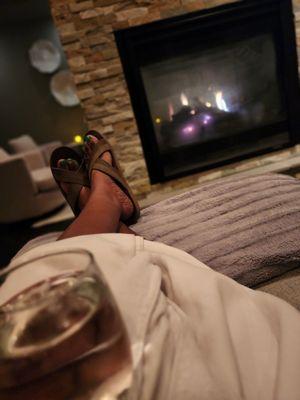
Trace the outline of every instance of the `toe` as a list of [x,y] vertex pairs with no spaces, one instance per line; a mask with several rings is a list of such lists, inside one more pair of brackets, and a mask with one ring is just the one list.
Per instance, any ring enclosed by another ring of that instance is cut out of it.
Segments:
[[58,160],[57,165],[57,167],[63,169],[72,171],[76,171],[79,169],[79,165],[77,161],[73,159],[69,158],[67,159],[62,159]]
[[77,171],[79,169],[79,165],[77,161],[73,159],[69,158],[68,160],[67,158],[68,169],[71,171]]
[[57,167],[59,168],[66,169],[68,168],[68,164],[66,159],[59,159],[57,163]]

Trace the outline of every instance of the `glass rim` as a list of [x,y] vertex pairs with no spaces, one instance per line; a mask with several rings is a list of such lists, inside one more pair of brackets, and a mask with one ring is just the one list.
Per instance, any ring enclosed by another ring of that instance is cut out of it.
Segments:
[[[5,282],[5,278],[3,281],[3,276],[7,276],[17,270],[31,263],[50,257],[58,256],[62,255],[79,254],[88,257],[88,261],[85,269],[77,271],[78,275],[77,276],[79,279],[71,286],[67,288],[64,292],[64,294],[68,293],[72,290],[76,289],[81,282],[81,278],[85,276],[87,272],[95,263],[95,259],[93,255],[90,251],[83,249],[71,249],[69,250],[65,250],[54,252],[53,253],[40,255],[28,260],[23,261],[12,266],[9,266],[0,272],[0,291],[2,286]],[[46,282],[52,278],[45,278],[44,280],[39,280],[32,285],[27,287],[11,297],[0,306],[0,312],[8,313],[12,313],[19,312],[24,310],[33,308],[39,304],[43,304],[50,300],[57,300],[60,298],[52,294],[44,295],[43,297],[27,305],[14,307],[10,310],[3,310],[3,308],[9,304],[12,300],[31,287],[36,285],[42,282]],[[75,272],[71,270],[61,274],[54,275],[53,278],[61,276],[62,277]],[[105,283],[102,278],[100,270],[95,270],[101,279],[98,280],[106,287]]]

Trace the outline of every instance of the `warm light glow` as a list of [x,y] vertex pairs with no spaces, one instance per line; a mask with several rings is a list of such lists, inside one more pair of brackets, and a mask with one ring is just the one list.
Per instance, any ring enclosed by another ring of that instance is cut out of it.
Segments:
[[195,110],[191,110],[190,114],[193,115],[197,114],[196,113],[196,111]]
[[171,121],[173,120],[174,110],[172,103],[170,103],[168,104],[168,108],[169,120]]
[[209,102],[207,102],[205,103],[206,107],[211,108],[212,106],[213,105]]
[[182,92],[180,97],[181,101],[181,102],[183,106],[188,106],[189,104],[189,102],[187,96],[183,93]]
[[82,144],[83,143],[83,139],[81,135],[75,135],[74,138],[74,142],[78,144]]
[[155,120],[156,124],[160,124],[161,122],[161,118],[157,117]]
[[229,111],[226,103],[223,97],[223,95],[222,91],[219,91],[215,93],[215,97],[217,106],[219,110],[227,112]]

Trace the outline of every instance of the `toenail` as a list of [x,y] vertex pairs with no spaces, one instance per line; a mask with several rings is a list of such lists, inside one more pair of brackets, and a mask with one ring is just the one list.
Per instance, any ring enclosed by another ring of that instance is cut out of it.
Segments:
[[65,165],[66,167],[66,160],[64,159],[60,159],[58,162],[58,166],[64,167]]
[[76,160],[72,159],[68,159],[68,163],[70,167],[77,168],[78,166],[78,162]]

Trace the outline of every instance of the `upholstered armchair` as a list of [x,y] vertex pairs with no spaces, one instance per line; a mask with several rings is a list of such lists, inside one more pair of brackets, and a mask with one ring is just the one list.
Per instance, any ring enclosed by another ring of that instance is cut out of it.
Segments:
[[10,223],[41,216],[61,206],[65,201],[58,188],[52,176],[50,168],[45,165],[45,161],[42,156],[39,150],[32,151],[23,153],[19,155],[10,155],[0,148],[0,183],[1,187],[0,206],[0,223]]
[[53,141],[42,145],[38,145],[31,136],[27,135],[23,135],[16,138],[12,139],[8,142],[8,145],[13,154],[19,154],[30,151],[36,150],[40,150],[41,153],[47,165],[49,165],[51,154],[54,149],[62,145],[61,141]]

